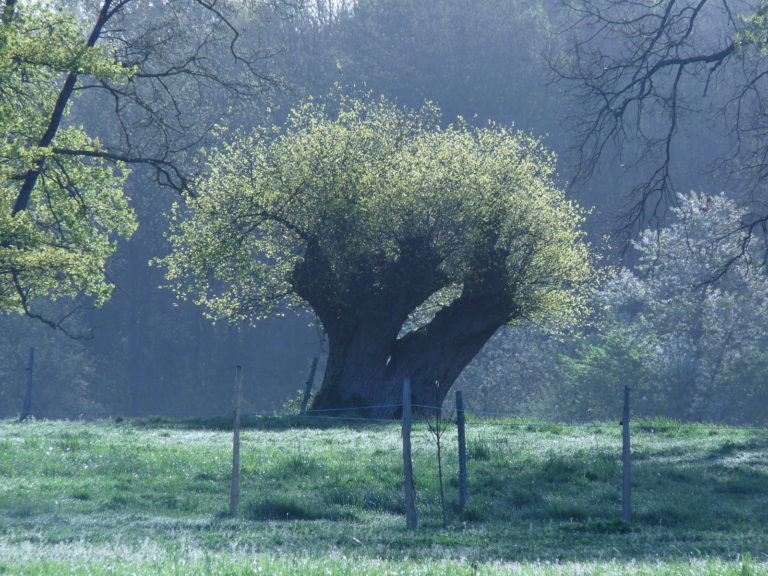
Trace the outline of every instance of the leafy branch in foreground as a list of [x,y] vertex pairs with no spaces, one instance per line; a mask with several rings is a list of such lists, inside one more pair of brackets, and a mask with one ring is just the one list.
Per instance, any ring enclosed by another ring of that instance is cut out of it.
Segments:
[[[189,156],[201,145],[228,99],[252,96],[273,80],[258,73],[257,63],[270,53],[246,48],[236,25],[248,20],[251,9],[268,10],[289,2],[260,3],[256,9],[248,3],[212,2],[205,0],[165,3],[136,0],[106,0],[93,4],[5,0],[2,4],[0,34],[0,311],[20,311],[61,329],[62,325],[35,311],[35,300],[88,295],[100,304],[108,298],[111,287],[105,276],[106,260],[115,251],[117,239],[129,237],[137,225],[123,193],[129,166],[143,166],[154,172],[156,182],[181,192],[188,191]],[[88,129],[79,124],[87,117]]]

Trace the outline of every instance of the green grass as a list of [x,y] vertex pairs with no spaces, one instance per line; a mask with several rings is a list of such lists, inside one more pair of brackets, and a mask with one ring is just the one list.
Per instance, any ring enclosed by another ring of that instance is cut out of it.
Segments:
[[650,420],[633,428],[635,522],[620,522],[621,428],[614,424],[577,427],[505,420],[469,422],[470,498],[466,511],[458,512],[455,434],[448,433],[445,452],[450,515],[450,528],[442,529],[434,449],[429,433],[418,425],[414,432],[414,461],[420,528],[409,533],[402,515],[401,439],[398,425],[283,419],[251,420],[242,432],[241,505],[238,519],[227,517],[232,439],[224,419],[212,422],[153,420],[113,422],[0,421],[0,575],[122,574],[149,575],[353,574],[450,575],[512,574],[531,576],[592,575],[768,575],[768,432]]

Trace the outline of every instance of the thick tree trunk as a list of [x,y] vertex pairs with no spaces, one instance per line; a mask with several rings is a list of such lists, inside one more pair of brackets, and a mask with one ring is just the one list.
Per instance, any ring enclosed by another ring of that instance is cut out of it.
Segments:
[[[386,372],[387,364],[395,337],[386,337],[378,332],[378,328],[371,325],[368,330],[361,328],[354,333],[333,336],[329,336],[329,353],[325,372],[321,388],[313,404],[314,410],[333,410],[347,408],[367,407],[366,413],[372,413],[382,409],[369,406],[398,405],[401,400],[396,396],[401,388],[397,388],[386,382]],[[367,337],[361,334],[368,333]]]
[[[490,250],[482,251],[465,279],[462,295],[437,313],[427,325],[398,338],[402,326],[412,312],[437,290],[448,285],[440,266],[444,260],[423,237],[401,244],[400,258],[388,261],[382,254],[372,253],[360,258],[355,267],[355,274],[341,281],[317,242],[308,242],[304,260],[295,270],[293,281],[296,292],[310,303],[323,325],[329,340],[329,355],[321,389],[313,404],[313,409],[334,411],[351,410],[370,416],[393,418],[401,414],[403,378],[410,377],[414,407],[441,405],[457,377],[499,327],[517,316],[515,282],[510,278],[505,265],[506,254]],[[491,236],[489,243],[492,247],[497,239]]]
[[389,377],[400,383],[405,376],[411,377],[414,405],[440,406],[448,394],[449,390],[461,373],[498,329],[507,322],[507,316],[495,298],[462,297],[436,315],[428,325],[405,336],[396,343],[394,359]]
[[414,408],[441,405],[458,376],[500,326],[507,322],[507,316],[495,298],[473,297],[463,296],[439,312],[429,324],[398,339],[396,330],[383,330],[381,324],[367,323],[349,331],[329,332],[329,356],[321,390],[312,407],[316,410],[334,410],[349,409],[370,416],[389,418],[399,417],[403,378],[411,377]]
[[403,246],[399,260],[389,261],[382,254],[372,253],[357,261],[355,275],[340,281],[317,243],[308,242],[304,261],[294,271],[293,283],[297,293],[309,302],[322,323],[329,340],[329,355],[321,389],[313,404],[313,410],[334,410],[366,407],[367,413],[391,417],[398,414],[402,396],[402,380],[398,377],[408,371],[395,372],[395,360],[398,335],[409,314],[428,297],[446,283],[440,268],[441,258],[423,241],[415,240]]

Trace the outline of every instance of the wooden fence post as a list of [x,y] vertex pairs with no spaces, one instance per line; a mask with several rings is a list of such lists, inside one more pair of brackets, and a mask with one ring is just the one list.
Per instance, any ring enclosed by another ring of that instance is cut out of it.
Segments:
[[305,384],[305,388],[300,409],[300,415],[304,415],[307,407],[314,381],[315,375],[316,370],[318,362],[318,358],[314,356],[311,366],[307,380]]
[[27,378],[25,395],[24,397],[22,411],[20,415],[20,420],[22,421],[27,419],[31,413],[31,408],[33,385],[34,355],[35,348],[30,346],[27,373]]
[[406,524],[408,529],[417,529],[418,519],[415,501],[415,489],[413,481],[413,472],[411,452],[411,434],[412,416],[411,385],[410,378],[405,377],[403,385],[402,428],[404,476],[404,489],[406,516]]
[[624,522],[631,522],[632,515],[631,482],[632,482],[631,461],[630,430],[630,387],[624,387],[624,400],[622,424],[623,428],[622,433],[623,446],[622,455],[623,466],[622,489],[622,493],[623,513],[622,518]]
[[236,517],[238,509],[240,492],[239,487],[240,459],[240,414],[241,392],[241,383],[242,365],[236,365],[235,386],[234,407],[233,444],[232,468],[229,513],[231,517]]
[[457,417],[458,439],[459,475],[459,510],[463,511],[466,505],[468,492],[467,481],[467,468],[466,445],[465,422],[465,416],[462,391],[456,391],[456,403]]

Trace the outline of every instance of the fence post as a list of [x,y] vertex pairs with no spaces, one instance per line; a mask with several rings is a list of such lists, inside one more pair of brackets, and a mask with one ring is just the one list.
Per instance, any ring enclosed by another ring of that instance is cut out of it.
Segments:
[[456,400],[458,439],[459,475],[459,510],[463,511],[466,505],[468,488],[467,485],[467,468],[466,445],[465,422],[465,416],[462,391],[455,391]]
[[236,517],[239,503],[240,492],[239,487],[240,459],[240,414],[241,392],[241,382],[242,366],[237,364],[235,378],[234,412],[232,468],[229,513],[231,517]]
[[313,386],[315,375],[316,370],[318,362],[318,358],[314,356],[309,373],[308,378],[305,384],[305,389],[300,408],[300,415],[304,415],[306,411],[307,405],[311,394],[311,390]]
[[411,385],[410,378],[406,377],[403,383],[402,429],[404,476],[404,489],[406,516],[406,524],[408,529],[415,529],[418,523],[418,519],[415,501],[415,490],[413,480],[413,472],[411,452],[411,434],[412,416]]
[[631,484],[632,480],[631,463],[630,428],[630,389],[628,386],[624,388],[624,400],[622,424],[623,428],[622,433],[623,446],[622,455],[623,466],[622,491],[623,513],[622,518],[624,522],[631,522],[632,518]]
[[22,421],[27,419],[31,413],[31,408],[33,384],[34,356],[35,348],[30,346],[27,373],[27,377],[26,388],[20,420]]

